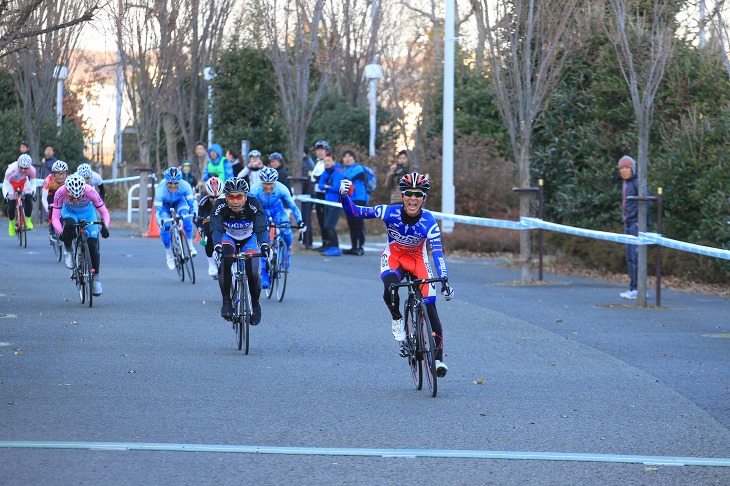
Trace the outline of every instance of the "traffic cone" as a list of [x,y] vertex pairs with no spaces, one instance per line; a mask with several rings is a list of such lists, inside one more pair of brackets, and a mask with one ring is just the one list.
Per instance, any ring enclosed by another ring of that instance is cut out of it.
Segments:
[[145,237],[150,238],[159,238],[160,234],[159,227],[154,216],[155,215],[151,215],[150,220],[148,231],[145,235]]

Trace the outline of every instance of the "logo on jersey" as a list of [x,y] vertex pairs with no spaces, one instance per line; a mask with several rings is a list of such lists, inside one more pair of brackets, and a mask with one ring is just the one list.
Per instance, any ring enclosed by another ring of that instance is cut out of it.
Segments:
[[405,246],[418,246],[423,242],[424,238],[419,235],[403,235],[399,233],[397,228],[388,228],[388,234],[391,239],[397,243],[401,244]]
[[253,226],[252,222],[248,220],[232,220],[230,221],[224,221],[224,227],[232,229],[245,229],[249,228]]

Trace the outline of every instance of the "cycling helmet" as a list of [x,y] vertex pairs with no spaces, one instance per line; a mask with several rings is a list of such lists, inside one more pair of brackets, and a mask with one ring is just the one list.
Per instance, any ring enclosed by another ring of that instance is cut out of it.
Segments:
[[401,192],[411,189],[418,189],[426,193],[430,190],[430,182],[428,178],[422,174],[415,172],[405,174],[400,180],[399,183],[399,187]]
[[273,153],[271,153],[269,157],[269,161],[277,159],[283,163],[283,157],[281,153],[275,152]]
[[173,183],[177,183],[181,182],[182,178],[182,174],[180,170],[176,167],[169,167],[164,173],[164,177],[167,182]]
[[57,161],[53,163],[51,170],[51,171],[55,173],[58,172],[67,172],[68,170],[68,165],[63,161],[57,160]]
[[31,166],[32,162],[32,159],[30,155],[26,154],[21,154],[23,155],[20,155],[17,161],[18,167],[23,169],[27,169]]
[[225,194],[232,192],[240,192],[248,195],[249,190],[249,186],[244,178],[233,178],[226,181],[224,185],[223,192]]
[[320,148],[322,148],[328,151],[329,151],[330,147],[327,141],[317,141],[314,146],[315,149]]
[[251,157],[261,157],[261,152],[257,150],[251,150],[248,155],[249,159]]
[[76,173],[85,179],[92,177],[92,171],[91,166],[87,163],[83,163],[78,166]]
[[205,184],[206,191],[210,197],[216,197],[220,194],[222,187],[220,180],[216,177],[211,177]]
[[85,191],[86,183],[83,177],[77,173],[70,176],[66,178],[65,183],[67,190],[69,195],[75,198],[81,198]]
[[264,167],[260,172],[260,178],[262,183],[272,183],[278,180],[279,175],[277,170],[271,167]]

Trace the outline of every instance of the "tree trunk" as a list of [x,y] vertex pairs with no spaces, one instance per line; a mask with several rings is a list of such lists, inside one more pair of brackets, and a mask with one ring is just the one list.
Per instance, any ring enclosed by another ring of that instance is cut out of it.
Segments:
[[167,112],[163,114],[163,127],[165,134],[167,158],[167,167],[170,167],[179,165],[179,158],[177,150],[178,130],[175,116],[171,113]]
[[[519,187],[524,188],[531,187],[530,178],[530,167],[529,160],[531,144],[531,130],[523,128],[521,137],[520,154],[518,163],[519,175]],[[532,266],[531,233],[527,230],[520,231],[520,253],[521,283],[528,283],[532,281]],[[520,217],[530,217],[531,213],[531,205],[532,193],[528,192],[520,192]]]

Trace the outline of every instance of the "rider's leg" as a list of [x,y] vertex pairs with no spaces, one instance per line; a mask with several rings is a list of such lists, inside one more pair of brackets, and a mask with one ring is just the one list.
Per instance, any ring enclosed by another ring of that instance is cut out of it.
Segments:
[[8,204],[7,215],[9,219],[8,234],[12,237],[16,236],[15,223],[15,217],[17,202],[15,199],[9,199]]

